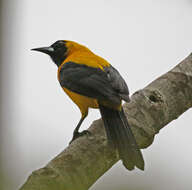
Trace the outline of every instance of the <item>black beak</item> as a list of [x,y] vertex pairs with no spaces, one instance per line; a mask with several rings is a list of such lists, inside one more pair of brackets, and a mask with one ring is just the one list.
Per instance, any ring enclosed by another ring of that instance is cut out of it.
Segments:
[[31,50],[36,51],[37,51],[50,55],[52,55],[54,51],[54,48],[50,46],[51,47],[43,47],[31,49]]

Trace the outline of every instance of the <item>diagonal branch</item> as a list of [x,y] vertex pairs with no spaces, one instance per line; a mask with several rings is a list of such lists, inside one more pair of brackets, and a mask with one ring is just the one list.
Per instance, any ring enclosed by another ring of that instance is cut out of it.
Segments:
[[[113,149],[108,146],[104,130],[103,123],[101,120],[94,121],[88,130],[93,134],[90,136],[83,136],[76,140],[61,153],[43,168],[33,172],[26,182],[21,188],[20,190],[51,190],[55,189],[60,190],[87,190],[90,186],[119,160],[118,155]],[[146,148],[153,142],[154,136],[158,133],[160,129],[173,120],[178,118],[183,112],[192,107],[192,54],[191,54],[174,68],[154,81],[146,87],[132,95],[130,103],[124,105],[126,114],[140,148]]]

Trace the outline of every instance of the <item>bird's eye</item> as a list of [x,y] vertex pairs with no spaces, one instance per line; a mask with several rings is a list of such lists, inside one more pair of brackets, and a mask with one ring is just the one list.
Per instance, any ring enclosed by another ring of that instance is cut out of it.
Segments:
[[61,40],[57,41],[52,45],[54,48],[60,48],[64,46],[65,45],[65,41]]
[[59,45],[63,45],[64,43],[64,41],[59,41],[57,42]]

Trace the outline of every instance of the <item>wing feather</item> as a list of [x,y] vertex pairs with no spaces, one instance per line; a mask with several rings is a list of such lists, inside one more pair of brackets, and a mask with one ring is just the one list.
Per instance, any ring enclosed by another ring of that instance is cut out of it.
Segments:
[[[106,67],[103,71],[99,68],[95,68],[91,67],[81,64],[77,64],[73,62],[68,62],[61,66],[61,67],[59,75],[59,81],[62,87],[64,87],[72,91],[80,94],[85,96],[97,99],[101,101],[110,101],[115,104],[120,104],[121,100],[122,99],[120,95],[122,90],[124,94],[128,94],[128,89],[125,82],[124,81],[121,76],[119,77],[119,73],[109,71],[110,67]],[[122,89],[122,82],[124,86],[123,87]]]

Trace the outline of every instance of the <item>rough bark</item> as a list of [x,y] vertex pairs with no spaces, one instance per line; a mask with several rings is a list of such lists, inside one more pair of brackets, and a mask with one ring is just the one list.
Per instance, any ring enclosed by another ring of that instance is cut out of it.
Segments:
[[[89,129],[92,135],[90,136],[85,136],[81,137],[75,141],[43,168],[33,172],[28,179],[26,183],[22,186],[20,190],[87,190],[90,186],[119,160],[117,152],[108,146],[104,130],[103,123],[101,119],[93,122]],[[154,136],[158,133],[160,129],[173,120],[178,118],[183,112],[192,107],[192,54],[171,70],[154,81],[143,89],[138,91],[132,95],[130,103],[124,105],[126,114],[140,148],[146,148],[153,142]]]

